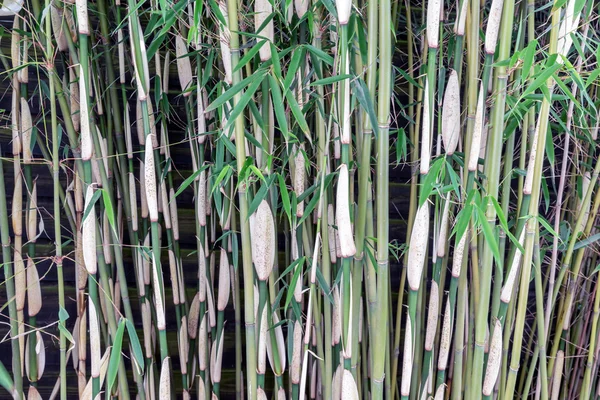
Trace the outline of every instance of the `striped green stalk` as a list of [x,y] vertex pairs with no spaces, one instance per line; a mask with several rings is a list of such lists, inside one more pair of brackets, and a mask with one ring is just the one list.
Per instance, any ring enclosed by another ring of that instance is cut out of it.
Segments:
[[373,399],[383,399],[383,384],[385,360],[385,351],[388,332],[388,279],[389,223],[387,219],[389,212],[389,189],[388,185],[390,104],[391,86],[390,78],[391,74],[391,37],[390,22],[388,17],[391,11],[391,3],[387,0],[382,0],[379,4],[379,48],[380,52],[379,87],[379,94],[377,103],[378,115],[377,159],[376,178],[378,183],[376,187],[377,236],[376,255],[377,264],[376,283],[377,290],[376,297],[376,315],[373,315],[374,325],[377,329],[373,338],[373,349],[377,349],[373,355],[373,361],[371,374],[371,393]]

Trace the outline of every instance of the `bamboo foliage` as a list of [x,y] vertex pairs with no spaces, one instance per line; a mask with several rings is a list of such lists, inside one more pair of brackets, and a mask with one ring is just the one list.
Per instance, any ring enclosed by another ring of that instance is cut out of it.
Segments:
[[[512,0],[408,1],[274,1],[156,2],[15,0],[2,3],[0,16],[10,34],[10,59],[2,47],[6,134],[0,141],[0,233],[10,355],[0,365],[0,385],[15,398],[170,398],[387,399],[596,398],[600,387],[598,213],[600,206],[598,147],[598,6],[591,0],[560,0],[547,7]],[[76,376],[77,388],[66,386]]]

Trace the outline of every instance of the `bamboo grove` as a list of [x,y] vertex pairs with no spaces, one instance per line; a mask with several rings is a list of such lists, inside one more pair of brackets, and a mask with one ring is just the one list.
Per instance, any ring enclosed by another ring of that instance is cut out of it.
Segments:
[[[4,398],[26,399],[307,399],[592,399],[600,397],[600,291],[598,154],[600,50],[598,7],[593,0],[461,0],[457,1],[327,0],[178,0],[6,0],[0,1],[2,85],[0,188],[0,237],[2,244],[2,329],[0,377]],[[47,276],[55,276],[58,304],[48,302]],[[403,220],[389,220],[399,206]],[[40,312],[51,316],[52,324],[43,323]],[[392,195],[401,186],[406,195]]]

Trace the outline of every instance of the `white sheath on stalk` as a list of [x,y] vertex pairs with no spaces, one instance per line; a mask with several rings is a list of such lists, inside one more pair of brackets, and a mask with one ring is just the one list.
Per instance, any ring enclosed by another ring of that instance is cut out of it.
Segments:
[[[78,26],[78,33],[85,35],[89,35],[89,31],[88,8],[88,4],[87,0],[76,0],[75,2],[76,6],[76,10]],[[79,75],[82,76],[84,75]]]
[[352,7],[352,0],[336,0],[336,8],[338,16],[338,21],[340,25],[344,25],[348,24],[351,13]]
[[23,162],[26,164],[30,164],[33,158],[31,148],[31,139],[33,126],[32,122],[32,118],[29,105],[27,101],[23,98],[21,98],[21,125],[20,123],[21,135],[22,150]]
[[299,384],[300,382],[301,363],[302,357],[302,329],[299,321],[296,321],[294,327],[293,336],[292,355],[291,366],[290,364],[291,372],[291,380],[293,384]]
[[430,217],[428,200],[426,201],[418,208],[415,218],[411,235],[409,247],[407,270],[407,276],[410,289],[415,291],[419,289],[427,251],[427,245],[429,237],[429,223]]
[[341,300],[338,288],[336,285],[333,290],[333,299],[332,326],[332,344],[335,345],[340,342],[342,329],[341,326],[342,325],[341,321],[342,317],[341,306]]
[[153,150],[151,140],[146,141],[145,150],[144,178],[146,201],[151,222],[158,222],[158,213],[157,192]]
[[207,320],[206,316],[202,316],[202,320],[201,321],[199,330],[198,347],[198,355],[199,367],[200,371],[205,371],[207,366],[206,358],[207,352],[207,324],[206,320]]
[[196,215],[198,219],[199,226],[206,226],[206,192],[207,188],[206,181],[206,170],[202,170],[199,175],[198,189],[197,210]]
[[479,94],[476,112],[473,132],[469,156],[468,161],[468,170],[471,172],[476,171],[478,163],[484,126],[484,90],[483,85],[480,85]]
[[101,356],[100,341],[100,333],[98,317],[96,308],[92,300],[88,299],[89,311],[90,340],[91,368],[91,377],[99,377],[100,373],[100,360]]
[[20,102],[17,90],[13,88],[12,92],[11,107],[11,122],[12,144],[12,151],[13,155],[20,155],[22,148],[21,144],[20,129],[20,123],[19,108]]
[[214,343],[211,352],[211,366],[210,373],[213,384],[221,382],[222,363],[223,349],[223,345],[224,335],[221,333],[219,343]]
[[29,202],[29,206],[26,213],[27,224],[26,227],[27,233],[27,239],[31,242],[35,242],[37,238],[38,219],[37,196],[37,183],[38,182],[34,181],[32,192],[31,191]]
[[159,391],[159,400],[167,400],[171,399],[170,371],[169,358],[166,356],[162,363],[160,376]]
[[[133,173],[129,173],[129,190],[130,202],[131,214],[133,232],[138,230],[138,221],[137,198],[135,180]],[[142,196],[146,196],[143,193]]]
[[460,88],[458,80],[458,73],[453,69],[450,73],[446,89],[444,96],[442,112],[442,138],[445,150],[448,155],[452,155],[456,149],[458,144],[460,133]]
[[[507,305],[510,301],[512,296],[513,289],[518,273],[522,255],[521,251],[517,249],[514,256],[510,271],[501,292],[500,300]],[[524,228],[519,238],[519,242],[522,246],[524,242],[525,232]]]
[[267,19],[273,12],[273,8],[270,0],[256,0],[254,6],[254,14],[256,34],[267,38],[267,42],[262,45],[259,51],[259,54],[261,61],[268,61],[271,57],[271,49],[270,42],[274,42],[274,24],[272,19],[266,24],[262,30],[258,31],[259,28],[264,24]]
[[466,21],[467,11],[467,7],[469,0],[459,0],[460,2],[460,12],[459,12],[457,20],[455,21],[454,32],[457,36],[464,36],[465,34]]
[[349,179],[348,168],[346,164],[341,164],[339,172],[338,183],[336,197],[336,222],[338,230],[340,245],[341,256],[344,258],[350,257],[355,255],[356,251],[354,240],[352,234],[353,231],[350,218],[349,191]]
[[557,353],[554,371],[553,376],[551,391],[551,400],[558,400],[560,394],[561,388],[561,384],[563,372],[565,358],[563,350],[559,350]]
[[352,374],[349,370],[345,369],[343,370],[342,383],[341,398],[344,400],[359,400],[359,395],[356,383]]
[[431,289],[430,294],[428,315],[426,332],[425,343],[425,351],[432,351],[436,333],[438,316],[439,300],[439,293],[438,284],[434,281],[432,281]]
[[252,258],[257,274],[259,280],[266,281],[271,273],[275,259],[275,225],[271,209],[267,201],[263,200],[260,204],[255,213],[250,216],[250,221],[252,252]]
[[206,258],[203,245],[198,247],[198,294],[200,303],[206,301],[206,286],[205,282],[206,276]]
[[[90,274],[96,274],[97,270],[96,247],[96,219],[95,208],[93,205],[82,224],[82,238],[83,258],[86,270]],[[91,185],[89,185],[86,191],[85,203],[86,210],[89,206],[93,196],[93,189]]]
[[437,368],[441,371],[445,370],[447,366],[449,355],[451,339],[451,328],[450,303],[451,302],[447,301],[443,320],[441,336],[440,341],[440,347]]
[[488,356],[488,361],[483,384],[482,394],[489,397],[492,393],[499,373],[502,360],[502,326],[499,320],[496,320],[495,325],[490,344]]
[[27,257],[27,289],[28,311],[28,315],[32,317],[37,315],[41,309],[42,305],[41,289],[39,276],[38,273],[37,268],[33,261],[30,257]]
[[225,250],[221,247],[220,254],[219,279],[217,307],[218,311],[223,311],[226,307],[229,300],[230,290],[230,281],[229,264],[227,254]]
[[200,86],[200,82],[198,79],[197,90],[197,125],[198,143],[203,144],[206,139],[206,118],[204,110],[205,110],[205,105],[204,98],[206,91]]
[[[298,150],[294,159],[294,178],[293,182],[294,186],[294,191],[297,198],[304,192],[305,188],[305,177],[306,173],[305,168],[305,161],[303,147],[302,145],[299,150]],[[299,218],[303,216],[304,208],[304,201],[298,201],[297,205],[296,216]]]
[[159,269],[153,254],[152,256],[152,261],[153,271],[152,275],[153,279],[155,307],[156,309],[156,314],[157,326],[158,330],[163,330],[166,328],[165,315],[164,302],[163,298],[164,288],[161,286],[158,273],[162,275],[162,271]]
[[410,317],[409,315],[406,322],[405,335],[404,348],[403,365],[401,385],[401,396],[408,396],[410,393],[410,389],[412,373],[413,365],[413,355],[412,332],[412,326]]
[[494,54],[496,49],[500,24],[502,13],[503,4],[504,0],[492,0],[492,2],[489,13],[485,36],[484,46],[486,54]]
[[15,179],[13,195],[13,200],[11,208],[12,211],[11,216],[11,220],[13,231],[16,236],[22,236],[22,227],[23,223],[22,219],[23,215],[23,194],[22,173],[18,164],[18,158],[16,161],[17,165],[15,167]]
[[173,236],[174,240],[179,241],[179,231],[178,214],[176,198],[174,189],[171,187],[169,191],[169,205],[171,221],[171,228],[173,232]]
[[336,241],[337,233],[334,227],[335,223],[334,213],[334,209],[332,204],[328,204],[328,238],[330,258],[331,264],[335,264],[337,259],[336,252]]
[[164,224],[166,229],[172,229],[169,202],[166,187],[166,181],[163,180],[159,185],[160,194],[159,203],[158,202],[159,207],[159,211],[163,213],[163,218]]
[[[64,31],[62,27],[63,11],[64,10],[60,9],[53,4],[52,3],[50,10],[51,21],[52,27],[53,35],[56,41],[58,47],[61,52],[67,51],[68,46]],[[5,4],[7,3],[5,0]]]
[[24,0],[5,0],[0,8],[0,16],[9,16],[18,14],[23,6]]
[[310,0],[294,0],[295,9],[299,19],[302,19],[306,13],[310,4]]
[[26,294],[27,282],[27,278],[24,261],[23,260],[20,251],[15,250],[14,255],[14,279],[16,302],[16,307],[17,311],[21,311],[24,309]]
[[439,42],[439,29],[441,9],[441,0],[429,0],[427,4],[427,39],[429,48],[438,48]]
[[[225,82],[230,85],[232,82],[232,65],[230,43],[230,31],[227,25],[223,25],[220,21],[219,24],[219,39],[221,51],[221,57],[223,64],[225,76]],[[228,13],[226,1],[222,0],[218,0],[219,8],[225,21],[228,21]]]
[[436,254],[438,258],[442,258],[446,255],[447,242],[446,244],[447,238],[448,229],[449,221],[449,209],[450,203],[449,199],[446,199],[443,211],[441,223],[440,224],[438,240],[436,248]]
[[429,172],[431,155],[431,137],[432,125],[430,109],[429,92],[429,84],[426,77],[425,84],[423,106],[423,115],[422,132],[421,145],[420,168],[420,174],[425,175]]
[[177,67],[180,84],[184,97],[190,96],[191,92],[187,90],[191,87],[193,77],[192,72],[191,63],[188,55],[188,50],[187,45],[181,35],[177,34],[175,38],[176,48],[177,63]]
[[186,316],[184,315],[181,320],[181,325],[179,335],[179,344],[180,368],[181,373],[187,375],[188,352],[189,350],[188,327]]
[[[79,85],[80,114],[81,148],[81,156],[84,161],[92,159],[93,145],[90,128],[89,116],[88,93],[83,78]],[[84,77],[83,69],[80,64],[80,77]]]

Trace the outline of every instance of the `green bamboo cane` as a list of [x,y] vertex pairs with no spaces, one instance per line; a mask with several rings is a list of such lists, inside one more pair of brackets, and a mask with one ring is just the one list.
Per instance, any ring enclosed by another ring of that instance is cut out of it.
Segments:
[[[521,353],[520,350],[524,325],[524,314],[526,310],[527,296],[527,287],[529,280],[529,276],[531,269],[531,262],[533,255],[533,248],[534,234],[536,230],[538,210],[540,191],[541,170],[545,151],[544,145],[544,141],[534,138],[534,146],[537,146],[534,159],[530,159],[530,169],[523,189],[526,194],[531,193],[531,204],[529,208],[529,213],[531,217],[527,222],[525,250],[519,295],[517,315],[511,362],[511,370],[508,375],[505,392],[505,398],[508,400],[513,398],[515,382]],[[550,33],[550,54],[556,53],[557,49],[559,23],[560,19],[559,10],[555,10],[552,14],[553,27]],[[536,135],[540,132],[545,132],[547,126],[550,103],[548,99],[543,99],[538,118],[538,126],[536,130]],[[546,84],[551,93],[554,86],[553,81],[551,79]]]
[[[10,239],[8,227],[8,217],[6,201],[6,194],[4,180],[4,175],[3,162],[0,162],[0,231],[2,243],[2,253],[6,282],[7,299],[13,299],[15,296],[15,291],[13,270],[9,245]],[[21,367],[20,352],[18,336],[17,315],[16,305],[14,301],[8,302],[9,314],[11,321],[10,325],[13,379],[15,391],[20,399],[22,398],[23,388],[22,382]]]
[[[487,195],[493,199],[497,199],[498,194],[504,125],[503,121],[507,81],[506,71],[505,67],[498,67],[496,71],[495,101],[491,116],[493,129],[488,140],[485,168],[487,179]],[[470,386],[472,399],[479,399],[480,395],[483,370],[483,350],[487,326],[487,320],[489,312],[489,296],[491,291],[492,275],[494,262],[491,244],[484,240],[484,246],[480,295],[477,311],[473,374]],[[500,13],[505,16],[502,20],[499,58],[504,59],[508,57],[512,41],[511,36],[513,26],[514,4],[513,0],[496,0],[492,5],[486,33],[485,47],[486,51],[486,66],[484,70],[484,82],[487,86],[489,70],[488,62],[493,56],[496,49],[496,43],[500,21]],[[486,218],[489,226],[495,230],[496,216],[495,207],[491,201],[487,200]],[[486,86],[480,95],[484,96]],[[504,10],[500,11],[504,2]]]
[[[61,214],[61,206],[59,192],[60,187],[59,164],[59,156],[58,152],[60,144],[58,138],[58,129],[54,79],[49,79],[50,98],[51,120],[52,142],[52,160],[53,182],[54,186],[53,195],[54,208],[53,212],[55,217],[54,222],[55,244],[55,261],[57,268],[59,300],[59,307],[63,310],[65,306],[64,283],[62,261],[61,226],[61,222],[59,217]],[[66,400],[67,392],[66,352],[65,321],[59,318],[59,323],[62,327],[59,334],[60,358],[60,399]],[[50,40],[51,20],[47,17],[45,27],[47,40],[46,55],[52,54],[53,50],[52,40]],[[50,2],[46,1],[46,8]]]
[[389,0],[382,0],[380,4],[379,17],[379,24],[380,74],[378,105],[378,112],[379,134],[377,138],[377,166],[376,170],[377,184],[376,188],[377,206],[377,263],[378,267],[377,274],[377,313],[374,317],[375,325],[378,329],[374,336],[373,348],[378,350],[373,354],[373,360],[371,388],[372,399],[383,399],[383,379],[385,363],[385,345],[387,337],[388,295],[388,268],[389,264],[388,257],[388,236],[389,224],[388,220],[389,208],[388,198],[389,186],[388,182],[389,170],[389,119],[391,82],[390,81],[392,56],[390,22],[387,17],[391,11],[391,4]]
[[[242,264],[244,272],[244,288],[246,336],[246,372],[248,399],[252,400],[256,399],[256,369],[255,326],[253,311],[254,298],[253,300],[253,272],[251,254],[250,235],[248,221],[248,200],[245,182],[238,182],[238,195],[240,211],[240,224],[242,240]],[[237,2],[232,0],[227,0],[227,7],[229,20],[231,57],[233,66],[237,65],[239,61],[238,9]],[[244,120],[242,114],[236,118],[235,123],[237,170],[239,174],[244,166],[245,157]],[[242,93],[238,92],[233,98],[233,108],[240,101]],[[240,81],[240,73],[238,69],[233,75],[234,84]]]

